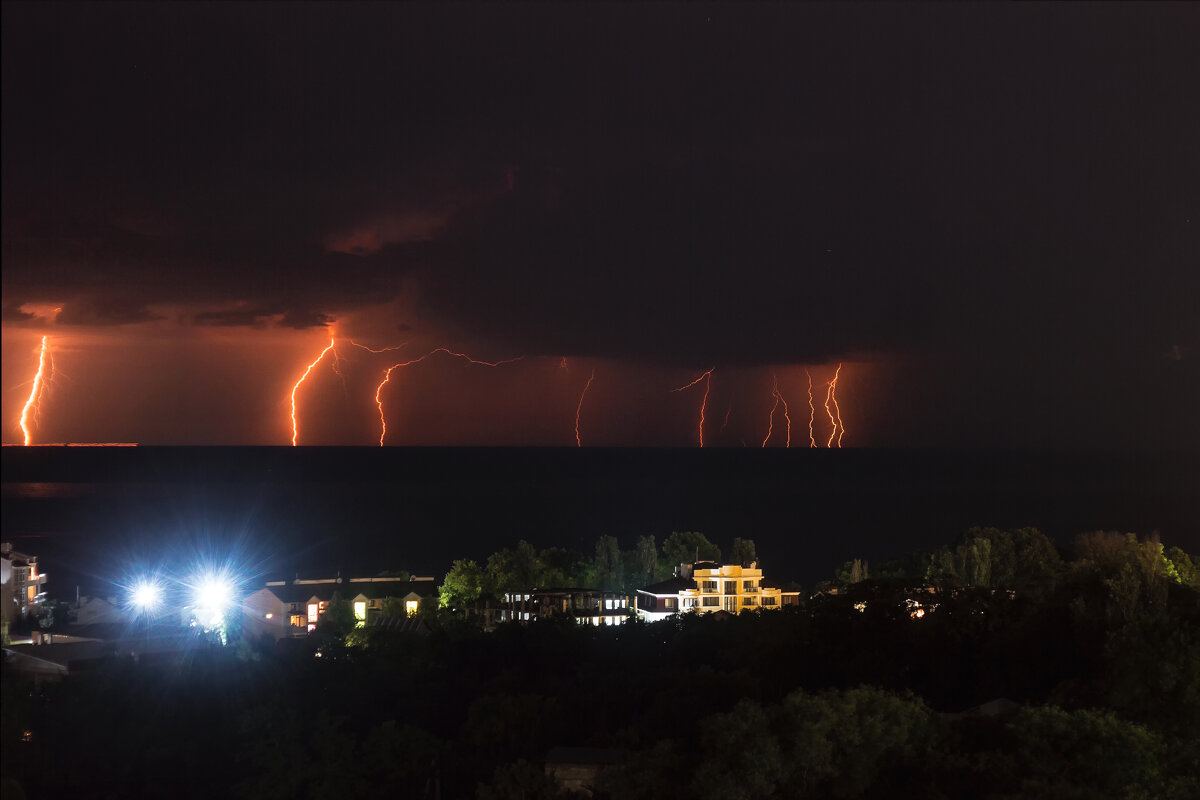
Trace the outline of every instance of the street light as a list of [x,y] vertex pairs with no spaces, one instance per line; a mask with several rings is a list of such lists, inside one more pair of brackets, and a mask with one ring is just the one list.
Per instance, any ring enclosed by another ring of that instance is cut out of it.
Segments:
[[191,609],[198,623],[207,631],[223,627],[225,615],[234,602],[235,596],[235,582],[225,573],[209,571],[198,574],[190,583],[191,589]]
[[158,608],[162,601],[163,592],[161,587],[158,583],[145,579],[135,584],[131,591],[131,604],[142,613],[148,615]]
[[149,578],[143,578],[136,582],[130,590],[129,604],[143,617],[147,644],[150,637],[150,618],[162,603],[163,595],[163,588],[156,580]]

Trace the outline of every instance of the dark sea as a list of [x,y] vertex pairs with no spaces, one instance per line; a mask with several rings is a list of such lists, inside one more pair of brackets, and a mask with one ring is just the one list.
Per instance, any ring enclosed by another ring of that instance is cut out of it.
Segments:
[[854,556],[873,562],[948,543],[970,526],[1037,527],[1063,546],[1080,532],[1103,529],[1161,534],[1164,543],[1200,553],[1200,454],[1088,454],[939,450],[427,448],[191,448],[4,447],[1,536],[18,550],[38,557],[52,597],[107,593],[142,570],[176,571],[203,559],[231,565],[251,583],[270,577],[360,575],[403,569],[440,579],[455,558],[482,559],[525,538],[537,547],[560,546],[592,553],[597,537],[610,533],[631,549],[640,535],[652,534],[660,544],[672,531],[701,531],[727,552],[734,537],[753,538],[767,577],[813,585]]

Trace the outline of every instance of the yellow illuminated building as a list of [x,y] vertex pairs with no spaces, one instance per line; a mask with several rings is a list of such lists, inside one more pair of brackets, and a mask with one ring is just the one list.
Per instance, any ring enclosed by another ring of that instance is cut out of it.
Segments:
[[735,613],[762,608],[777,609],[785,605],[796,605],[799,601],[799,592],[787,592],[765,580],[761,569],[752,561],[749,566],[711,562],[697,562],[693,564],[680,564],[674,578],[637,590],[637,612],[641,618],[653,621],[683,612],[710,613],[720,611]]

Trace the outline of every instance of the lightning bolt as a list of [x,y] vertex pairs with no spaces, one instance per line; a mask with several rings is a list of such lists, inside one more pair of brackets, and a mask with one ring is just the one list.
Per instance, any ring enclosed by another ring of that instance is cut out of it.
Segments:
[[291,396],[292,445],[297,447],[298,439],[298,425],[296,415],[296,393],[300,386],[305,380],[313,369],[335,345],[335,339],[331,338],[329,345],[324,348],[315,360],[309,364],[303,374],[292,387]]
[[493,362],[478,360],[472,358],[466,354],[453,351],[445,347],[439,347],[417,358],[404,362],[394,364],[385,371],[383,380],[377,386],[375,398],[381,421],[381,429],[380,444],[382,448],[386,434],[386,421],[382,401],[382,392],[384,387],[390,380],[390,376],[394,370],[414,365],[421,362],[438,353],[442,353],[462,359],[471,364],[493,367],[499,366],[520,361],[524,357],[519,357]]
[[378,349],[374,349],[358,343],[353,340],[348,340],[351,345],[372,353],[380,354],[397,350],[402,349],[408,345],[408,342],[404,342],[398,345]]
[[581,411],[584,399],[588,390],[594,379],[594,369],[593,369],[581,393],[577,407],[575,423],[575,435],[577,447],[581,447],[580,423]]
[[721,427],[720,425],[719,433],[724,431],[728,424],[730,417],[732,409],[732,401],[730,401],[727,411],[725,415]]
[[707,401],[711,387],[711,377],[715,367],[706,371],[689,383],[685,385],[671,390],[673,392],[681,392],[692,387],[702,380],[705,380],[706,386],[700,409],[700,415],[698,429],[699,446],[703,449],[704,443],[704,435],[703,431],[705,419]]
[[807,368],[805,371],[808,379],[808,402],[810,409],[809,431],[810,437],[810,448],[816,448],[817,445],[814,434],[815,409],[812,385],[812,376]]
[[[841,435],[839,435],[839,429],[841,424],[840,415],[840,409],[837,404],[836,397],[836,388],[838,377],[843,364],[839,363],[833,379],[827,383],[827,391],[824,406],[831,423],[832,429],[827,443],[827,447],[832,447],[835,437],[838,439],[838,447],[841,447]],[[837,413],[835,418],[834,411],[830,409],[831,401]],[[844,435],[844,428],[842,432]]]
[[787,404],[779,389],[777,377],[773,374],[773,387],[772,392],[775,402],[770,412],[768,432],[761,445],[765,448],[773,432],[773,422],[775,411],[782,402],[786,424],[786,447],[790,448],[790,433],[791,423],[790,416]]
[[24,445],[29,447],[32,443],[31,422],[36,423],[40,414],[40,405],[49,376],[47,372],[48,362],[52,371],[52,362],[49,355],[48,337],[44,335],[41,341],[38,369],[34,379],[30,394],[22,410],[19,424],[24,436]]
[[836,389],[838,378],[842,365],[840,362],[838,367],[831,385],[830,397],[833,403],[836,418],[837,426],[839,430],[837,438],[837,447],[842,448],[842,441],[845,431],[843,422],[840,415],[840,408],[837,401],[836,394]]

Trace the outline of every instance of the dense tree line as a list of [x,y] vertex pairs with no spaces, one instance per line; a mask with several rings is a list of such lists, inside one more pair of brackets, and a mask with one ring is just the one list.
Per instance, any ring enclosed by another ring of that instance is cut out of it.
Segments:
[[[633,594],[640,588],[671,577],[678,565],[699,560],[722,561],[722,551],[700,532],[674,532],[664,540],[660,549],[653,535],[640,536],[632,549],[623,550],[614,536],[600,536],[591,555],[557,547],[538,550],[523,539],[513,548],[505,548],[489,556],[484,565],[470,559],[455,560],[438,591],[444,608],[464,608],[480,600],[498,600],[506,593],[522,592],[537,588],[596,588]],[[758,559],[753,539],[734,538],[727,562],[746,565]]]
[[[326,626],[304,641],[199,649],[181,663],[157,665],[120,662],[37,690],[4,674],[2,754],[5,779],[19,782],[31,796],[316,798],[337,797],[547,798],[561,796],[542,768],[547,751],[558,745],[616,748],[626,757],[599,775],[598,798],[654,798],[709,794],[732,798],[1188,798],[1200,796],[1200,601],[1192,558],[1154,540],[1108,533],[1087,534],[1051,556],[1033,532],[970,531],[952,547],[873,568],[857,581],[815,595],[801,607],[728,616],[686,614],[658,623],[595,628],[551,621],[484,632],[449,613],[432,619],[428,636],[371,630],[350,638]],[[994,716],[960,713],[1000,697],[1016,705]],[[913,616],[914,596],[928,613]]]

